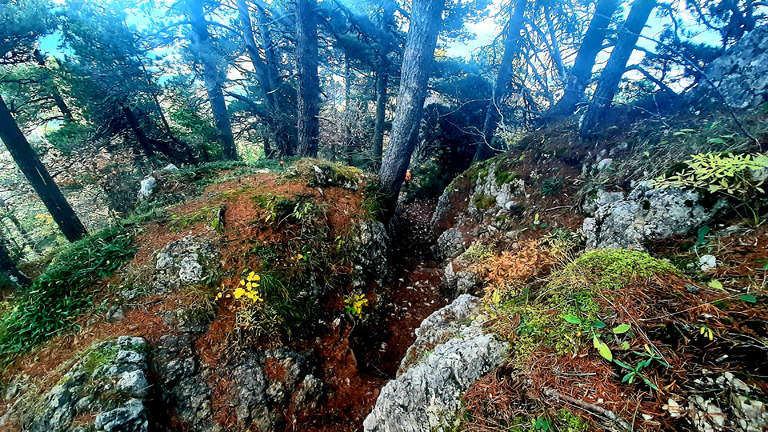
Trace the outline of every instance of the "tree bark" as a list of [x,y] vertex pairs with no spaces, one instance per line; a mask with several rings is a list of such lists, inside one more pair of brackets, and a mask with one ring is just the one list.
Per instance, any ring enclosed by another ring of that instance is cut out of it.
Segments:
[[385,122],[387,97],[387,92],[389,76],[387,64],[385,59],[380,58],[376,75],[376,80],[375,84],[376,90],[376,105],[372,154],[375,164],[379,164],[381,160],[383,149],[383,142]]
[[131,108],[124,103],[120,102],[119,104],[129,126],[137,140],[137,141],[144,152],[147,158],[152,158],[154,155],[153,147],[139,123]]
[[375,88],[376,94],[376,105],[372,153],[374,161],[374,166],[378,167],[380,165],[383,151],[383,142],[386,119],[386,106],[388,98],[389,72],[389,61],[387,57],[392,48],[393,43],[391,39],[390,33],[393,23],[394,14],[396,5],[391,1],[385,1],[382,5],[382,14],[381,18],[380,31],[382,35],[387,35],[387,37],[382,37],[381,46],[377,55],[377,64]]
[[583,99],[584,92],[590,81],[597,56],[603,47],[602,43],[606,36],[612,17],[619,5],[620,0],[599,0],[596,6],[595,13],[589,25],[581,44],[573,67],[567,77],[563,96],[542,118],[540,123],[553,120],[571,115],[576,109],[577,104]]
[[0,97],[0,138],[5,144],[14,160],[22,171],[46,207],[68,241],[75,241],[87,235],[86,229],[61,192],[19,128],[1,96]]
[[410,27],[403,56],[400,89],[398,97],[398,104],[393,124],[390,142],[379,173],[383,189],[391,198],[390,211],[394,207],[416,144],[426,96],[428,81],[431,73],[438,32],[441,22],[441,16],[446,0],[414,0],[412,9]]
[[5,239],[0,236],[0,271],[14,277],[19,285],[23,286],[27,286],[31,285],[31,280],[19,270],[10,255],[5,243]]
[[267,14],[267,10],[262,6],[260,2],[257,2],[259,29],[259,33],[264,54],[266,74],[274,98],[275,106],[275,111],[273,114],[276,129],[275,131],[276,143],[279,150],[284,156],[293,156],[295,153],[293,138],[293,131],[296,126],[294,122],[289,120],[288,108],[280,96],[278,91],[282,83],[278,67],[277,55],[275,52],[275,44],[272,38],[270,27],[273,23]]
[[296,5],[297,16],[296,23],[297,53],[298,92],[298,137],[297,152],[299,156],[316,157],[318,152],[319,132],[319,91],[317,29],[316,10],[317,0],[297,0]]
[[519,43],[524,15],[527,5],[527,0],[518,0],[514,7],[514,12],[509,21],[506,32],[504,46],[504,52],[495,84],[492,90],[492,96],[487,109],[483,127],[483,141],[478,143],[474,157],[474,162],[486,160],[496,152],[490,146],[501,118],[500,107],[507,93],[507,88],[512,75],[512,63],[519,50]]
[[634,0],[629,15],[619,31],[619,37],[605,67],[602,72],[593,98],[581,122],[580,133],[582,137],[587,137],[592,134],[594,130],[610,106],[617,91],[620,80],[626,70],[628,61],[636,46],[639,37],[652,11],[658,3],[654,0]]
[[215,55],[202,4],[200,0],[186,0],[187,11],[191,24],[190,40],[194,54],[203,69],[203,77],[219,140],[224,158],[228,160],[238,160],[230,121],[227,111],[222,86],[224,75],[216,63]]

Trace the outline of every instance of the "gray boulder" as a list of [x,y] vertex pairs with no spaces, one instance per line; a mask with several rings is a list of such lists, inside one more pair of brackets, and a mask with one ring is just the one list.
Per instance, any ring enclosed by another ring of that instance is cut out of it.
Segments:
[[389,268],[387,258],[389,247],[389,237],[384,224],[378,221],[362,223],[357,234],[353,239],[352,249],[353,253],[353,260],[357,271],[355,275],[354,286],[361,286],[371,279],[379,281],[383,279],[387,274]]
[[[480,275],[471,269],[462,259],[463,255],[461,255],[454,260],[449,261],[444,270],[442,280],[445,291],[449,297],[455,297],[464,294],[471,294],[482,285],[482,279]],[[454,270],[461,267],[461,270]]]
[[21,430],[35,432],[55,432],[72,430],[74,419],[80,415],[95,415],[95,422],[84,429],[100,431],[143,432],[148,431],[147,410],[142,401],[150,397],[151,387],[147,380],[146,341],[142,338],[123,336],[115,340],[105,341],[96,344],[83,353],[81,360],[72,365],[57,385],[44,396],[34,411],[33,418],[21,422],[28,425]]
[[[387,383],[379,395],[374,408],[364,422],[364,431],[369,432],[409,432],[442,430],[456,423],[456,415],[461,407],[461,395],[476,381],[506,361],[508,345],[483,332],[479,322],[475,321],[470,325],[459,325],[453,332],[455,337],[439,345],[421,362],[411,367],[396,379]],[[457,301],[427,318],[417,333],[422,340],[439,340],[447,326],[471,315],[477,300],[470,296],[461,296]]]
[[153,194],[156,188],[157,184],[157,180],[153,177],[148,177],[141,181],[140,185],[140,189],[138,193],[138,198],[140,201],[144,201],[150,198]]
[[146,410],[142,401],[137,399],[131,399],[118,408],[108,411],[99,413],[96,417],[94,425],[95,430],[107,432],[144,432],[148,431],[148,422]]
[[198,283],[207,276],[219,266],[218,252],[210,241],[190,235],[168,244],[161,249],[157,254],[153,287],[159,293],[167,292],[173,289]]
[[463,234],[458,228],[452,228],[445,231],[438,237],[436,249],[435,252],[438,259],[450,259],[455,257],[462,253],[465,249]]
[[625,199],[619,199],[613,194],[605,199],[604,203],[598,206],[593,217],[584,220],[583,229],[589,248],[626,248],[643,249],[642,242],[649,240],[659,239],[680,234],[685,234],[710,222],[726,205],[725,200],[720,200],[710,207],[705,207],[701,202],[701,197],[698,192],[676,188],[660,189],[651,188],[650,182],[641,182]]

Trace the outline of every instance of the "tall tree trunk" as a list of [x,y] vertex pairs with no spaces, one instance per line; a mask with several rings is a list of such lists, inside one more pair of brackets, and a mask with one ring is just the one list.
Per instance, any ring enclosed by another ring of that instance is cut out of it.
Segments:
[[551,42],[551,48],[550,53],[561,79],[565,80],[565,68],[562,59],[561,51],[557,37],[556,30],[551,15],[551,5],[545,4],[543,7],[545,18]]
[[0,138],[5,144],[14,160],[22,171],[46,207],[66,238],[70,241],[74,241],[85,236],[87,232],[81,221],[75,213],[28,142],[19,128],[1,96],[0,97]]
[[[382,38],[381,45],[377,54],[377,64],[375,88],[376,94],[376,105],[372,152],[374,161],[374,166],[379,167],[381,163],[386,117],[386,106],[388,99],[388,92],[390,64],[387,56],[391,49],[391,37]],[[382,4],[380,30],[382,34],[389,34],[392,28],[396,6],[392,0],[385,0]]]
[[0,237],[0,271],[9,275],[16,279],[17,283],[21,286],[27,286],[31,285],[31,280],[19,270],[11,257],[7,247],[6,246],[4,238]]
[[590,81],[597,56],[603,47],[602,43],[606,36],[612,17],[619,5],[620,0],[599,0],[596,6],[595,13],[589,25],[581,44],[572,69],[567,78],[563,96],[542,118],[541,122],[549,121],[571,115],[576,109],[577,104],[583,99],[584,92]]
[[317,0],[297,0],[296,5],[297,14],[296,25],[297,52],[298,94],[298,156],[316,157],[318,152],[319,132],[319,93],[318,60],[317,29],[316,10]]
[[267,73],[266,65],[259,53],[259,49],[254,36],[248,3],[244,0],[237,0],[238,15],[246,50],[256,73],[257,80],[264,94],[267,111],[271,113],[275,106],[273,90],[269,77]]
[[390,210],[393,210],[418,138],[420,124],[427,92],[427,87],[434,59],[434,53],[445,0],[414,0],[412,9],[410,25],[403,58],[398,104],[393,124],[390,142],[379,173],[383,189],[391,198]]
[[[250,15],[250,11],[246,0],[237,0],[237,5],[241,30],[243,34],[246,50],[256,73],[256,77],[264,95],[264,99],[266,110],[265,120],[271,132],[280,139],[279,128],[277,122],[277,107],[275,101],[275,97],[273,84],[273,80],[268,71],[268,65],[259,53],[259,48],[255,39]],[[268,138],[265,136],[264,147],[265,157],[271,158],[273,153],[270,147]]]
[[512,75],[512,63],[519,50],[519,44],[524,15],[527,5],[527,0],[518,0],[514,6],[514,12],[509,21],[505,35],[504,52],[495,84],[492,90],[492,96],[487,109],[483,127],[483,141],[478,143],[474,157],[474,162],[482,161],[492,156],[495,151],[490,147],[501,117],[500,111],[501,105],[507,93],[507,89]]
[[275,51],[275,44],[272,37],[270,28],[273,24],[265,8],[257,1],[258,17],[258,26],[261,43],[261,47],[264,52],[266,74],[275,102],[275,111],[273,115],[275,122],[275,135],[280,152],[285,156],[293,156],[295,152],[293,140],[293,130],[296,126],[295,122],[290,121],[290,115],[288,115],[288,108],[279,95],[278,91],[282,83],[278,67],[277,55]]
[[203,77],[219,140],[224,158],[228,160],[236,160],[237,156],[231,124],[227,111],[222,86],[224,79],[224,74],[217,64],[201,0],[186,0],[187,10],[192,29],[190,36],[193,50],[198,62],[203,67]]
[[383,56],[380,56],[376,73],[376,80],[375,84],[376,90],[376,106],[373,139],[373,144],[372,155],[376,166],[380,163],[383,150],[383,144],[386,110],[388,81],[389,77],[388,66]]
[[582,120],[580,131],[581,137],[588,137],[594,130],[610,106],[617,91],[620,80],[626,70],[628,61],[636,46],[639,37],[652,11],[658,3],[654,0],[635,0],[626,21],[620,28],[617,42],[602,72],[593,98]]

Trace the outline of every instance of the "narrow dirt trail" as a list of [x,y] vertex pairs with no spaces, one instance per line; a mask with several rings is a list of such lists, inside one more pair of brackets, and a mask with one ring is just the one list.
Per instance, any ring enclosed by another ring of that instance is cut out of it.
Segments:
[[381,389],[388,380],[395,378],[397,370],[407,350],[415,340],[415,330],[426,317],[447,303],[440,291],[441,271],[431,252],[433,241],[430,224],[436,201],[420,201],[401,206],[396,216],[390,260],[392,276],[382,322],[367,334],[350,335],[351,328],[342,326],[331,337],[327,337],[318,353],[325,373],[323,378],[332,388],[332,394],[318,413],[295,424],[289,430],[350,432],[363,431],[362,423],[371,410]]
[[447,303],[440,290],[441,278],[441,270],[432,253],[431,248],[434,243],[430,224],[436,201],[419,201],[400,206],[396,217],[394,239],[390,260],[395,276],[391,299],[392,307],[386,319],[387,332],[389,336],[379,352],[378,362],[382,371],[390,378],[394,378],[400,363],[409,347],[416,339],[415,330],[426,317]]

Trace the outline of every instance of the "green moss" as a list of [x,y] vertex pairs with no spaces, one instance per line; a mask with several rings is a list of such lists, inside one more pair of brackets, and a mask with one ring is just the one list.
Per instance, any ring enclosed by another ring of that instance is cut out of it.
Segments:
[[205,222],[212,227],[220,230],[224,228],[221,223],[223,205],[217,205],[215,206],[206,206],[188,215],[178,215],[174,214],[170,215],[171,221],[169,228],[170,232],[179,232],[184,230],[189,227],[198,223]]
[[501,164],[497,166],[494,172],[496,185],[500,187],[506,184],[510,183],[517,179],[520,176],[515,172],[507,170],[501,168]]
[[676,274],[680,273],[671,263],[654,258],[646,253],[637,251],[619,249],[617,250],[602,250],[586,252],[580,256],[571,264],[564,269],[562,273],[567,277],[579,275],[587,279],[590,284],[597,289],[606,290],[618,289],[634,281],[651,278],[656,275],[667,273]]
[[480,210],[486,210],[491,208],[496,205],[496,199],[494,196],[490,196],[479,194],[473,198],[473,202],[474,206]]
[[[672,264],[652,257],[642,252],[626,250],[599,250],[584,253],[552,276],[547,284],[534,296],[525,292],[503,304],[501,308],[503,314],[520,316],[520,322],[513,335],[507,334],[508,339],[514,340],[514,349],[519,361],[525,361],[536,350],[547,347],[562,355],[572,353],[589,342],[593,322],[609,318],[610,312],[601,309],[599,298],[610,298],[612,292],[630,284],[664,274],[681,274]],[[564,321],[567,316],[577,320],[576,324]],[[502,335],[510,330],[501,328]]]
[[114,360],[117,356],[118,348],[116,344],[110,343],[91,349],[85,354],[83,362],[82,370],[88,374],[91,375],[101,366]]

